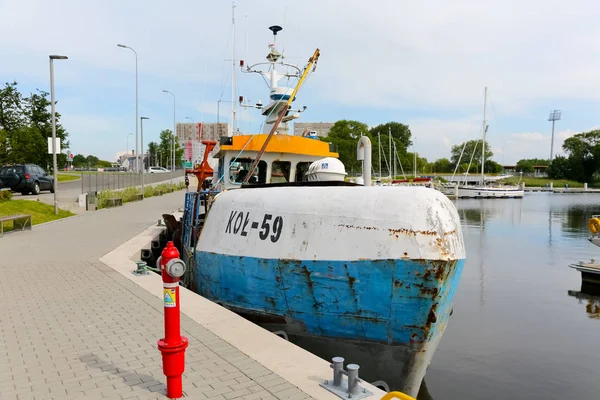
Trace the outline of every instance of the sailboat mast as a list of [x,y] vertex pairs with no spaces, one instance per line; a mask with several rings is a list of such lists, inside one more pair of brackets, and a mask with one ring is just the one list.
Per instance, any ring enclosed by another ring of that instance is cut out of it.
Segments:
[[236,132],[236,71],[235,48],[235,6],[236,8],[235,2],[232,2],[232,30],[233,34],[232,47],[232,80],[231,84],[232,92],[232,97],[231,101],[232,105],[232,111],[231,136],[234,136]]
[[[396,157],[394,157],[393,159],[393,163],[394,179],[397,175],[396,162]],[[393,144],[394,150],[394,154],[397,154],[396,145],[395,140]]]
[[381,173],[381,164],[382,166],[381,159],[381,145],[380,134],[378,131],[378,139],[379,157],[379,178],[380,180],[382,176]]
[[392,140],[391,131],[391,127],[388,128],[389,144],[389,158],[388,167],[390,178],[391,178],[392,171],[391,167],[392,153],[392,145],[391,147]]
[[482,163],[481,170],[482,182],[482,186],[485,182],[484,174],[485,160],[485,155],[486,133],[487,129],[486,124],[486,117],[487,95],[487,87],[485,87],[484,92],[484,99],[483,120],[483,131],[482,152]]
[[415,143],[416,141],[414,137],[412,146],[413,150],[413,178],[416,178],[417,172],[417,155],[415,147]]

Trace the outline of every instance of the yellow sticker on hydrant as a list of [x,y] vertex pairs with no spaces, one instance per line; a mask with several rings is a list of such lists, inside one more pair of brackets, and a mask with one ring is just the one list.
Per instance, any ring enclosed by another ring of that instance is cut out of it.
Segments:
[[164,307],[176,307],[176,302],[175,289],[173,288],[163,288],[164,296]]

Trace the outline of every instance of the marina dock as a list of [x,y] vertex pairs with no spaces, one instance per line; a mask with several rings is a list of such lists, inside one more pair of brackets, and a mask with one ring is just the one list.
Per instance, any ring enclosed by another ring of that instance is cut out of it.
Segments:
[[600,189],[582,188],[562,188],[530,187],[525,187],[524,192],[546,192],[550,193],[569,194],[594,193],[600,193]]
[[[178,209],[184,203],[182,191],[115,208],[83,213],[78,216],[32,227],[32,231],[9,233],[0,239],[0,286],[3,302],[0,312],[0,399],[165,399],[165,382],[157,340],[163,336],[163,308],[161,279],[155,274],[137,276],[132,274],[141,247],[145,247],[163,227],[155,226],[163,213]],[[195,399],[334,399],[338,398],[318,385],[332,375],[329,363],[268,332],[218,305],[182,288],[182,333],[189,338],[183,382],[184,396]],[[372,386],[362,383],[373,395],[365,398],[380,399],[385,393]]]

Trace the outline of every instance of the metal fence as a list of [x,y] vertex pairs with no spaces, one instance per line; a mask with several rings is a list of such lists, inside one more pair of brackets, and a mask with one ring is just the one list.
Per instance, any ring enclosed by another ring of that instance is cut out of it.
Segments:
[[[128,172],[86,172],[81,174],[81,193],[96,191],[100,192],[106,190],[117,190],[132,187],[141,186],[142,182],[142,175]],[[144,173],[144,184],[153,184],[161,182],[168,182],[184,176],[184,170],[165,173]]]

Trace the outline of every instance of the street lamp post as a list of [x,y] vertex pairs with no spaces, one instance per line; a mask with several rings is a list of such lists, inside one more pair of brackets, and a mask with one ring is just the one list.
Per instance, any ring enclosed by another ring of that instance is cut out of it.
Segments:
[[129,136],[133,135],[133,133],[128,133],[130,134],[126,135],[126,149],[125,156],[126,156],[128,160],[129,158],[128,141]]
[[138,159],[139,157],[138,142],[139,144],[138,133],[138,80],[138,56],[136,51],[132,48],[128,46],[121,44],[117,44],[118,47],[130,49],[134,52],[136,61],[135,65],[136,71],[136,148],[135,152],[136,162],[136,167],[138,174],[140,171]]
[[143,140],[143,120],[146,120],[150,118],[146,117],[142,117],[144,116],[140,117],[140,124],[141,144],[142,158],[141,156],[142,163],[141,178],[142,198],[144,198],[144,175],[145,169],[143,163],[144,165],[144,158],[143,154],[144,152],[143,147],[144,149]]
[[163,90],[163,92],[167,93],[172,95],[173,99],[173,132],[171,148],[171,166],[172,164],[171,173],[171,182],[172,184],[172,179],[173,173],[175,170],[175,146],[176,124],[176,99],[175,94],[167,90]]
[[50,73],[50,80],[51,102],[52,135],[52,143],[53,165],[53,181],[54,203],[54,210],[56,215],[58,215],[57,185],[57,170],[56,137],[55,103],[54,84],[54,75],[53,60],[64,60],[69,58],[67,56],[53,55],[49,55]]

